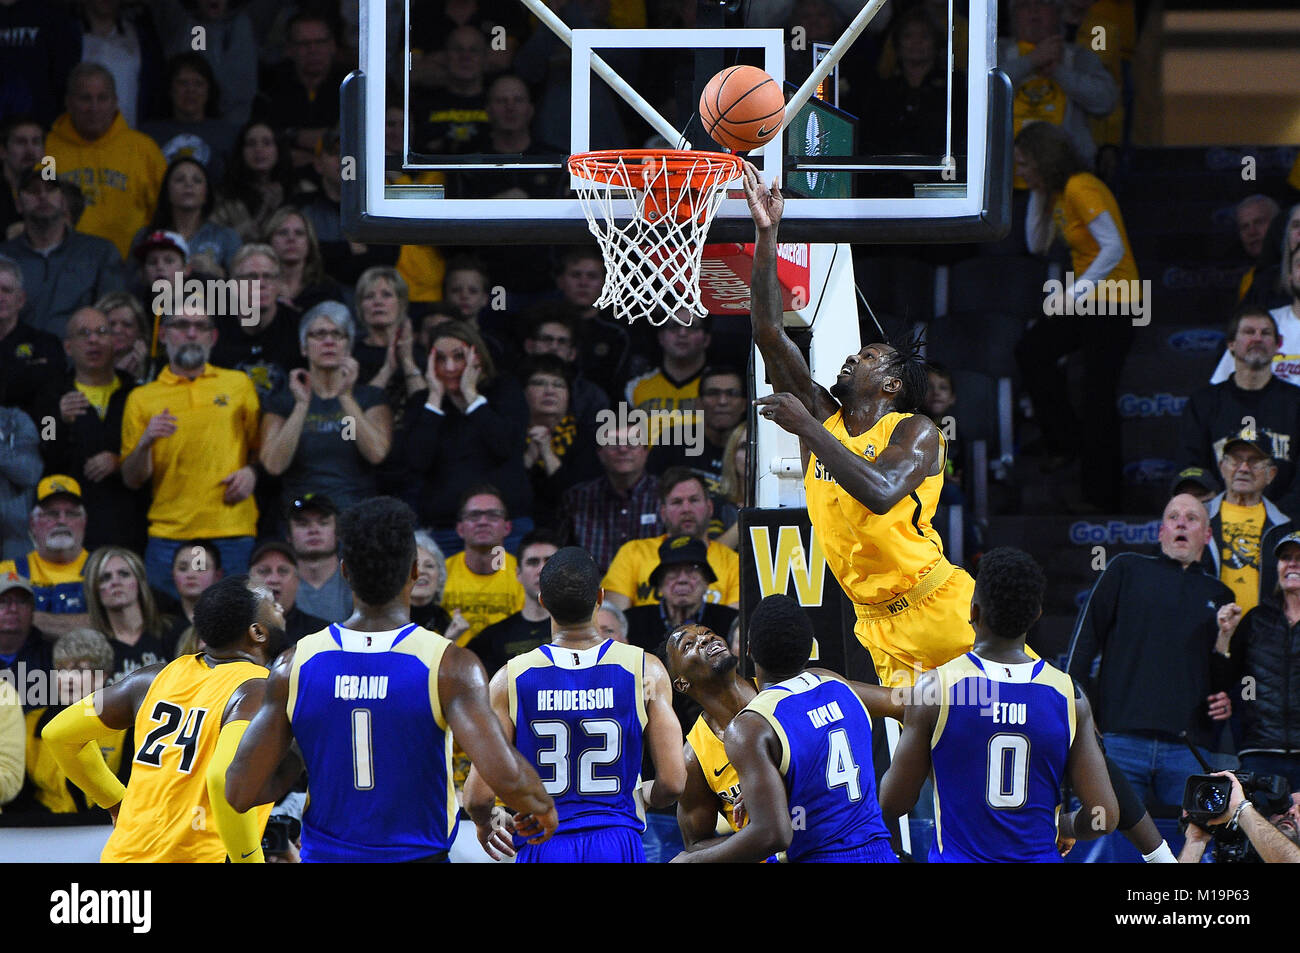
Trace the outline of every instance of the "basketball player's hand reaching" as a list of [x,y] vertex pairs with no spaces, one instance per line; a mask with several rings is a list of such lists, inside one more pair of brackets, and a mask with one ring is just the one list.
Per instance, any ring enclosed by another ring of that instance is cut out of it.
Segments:
[[783,213],[784,199],[775,180],[768,189],[763,187],[756,167],[752,163],[745,161],[742,183],[752,216],[758,229],[766,229],[775,228],[780,222]]
[[801,436],[809,432],[809,428],[816,428],[820,426],[808,411],[801,400],[788,392],[781,392],[755,400],[760,415],[776,423],[783,429],[793,434]]

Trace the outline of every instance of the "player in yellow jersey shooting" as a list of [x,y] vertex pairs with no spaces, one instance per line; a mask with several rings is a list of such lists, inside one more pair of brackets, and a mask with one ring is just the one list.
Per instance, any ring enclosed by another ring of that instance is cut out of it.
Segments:
[[875,342],[848,356],[830,392],[816,383],[799,349],[784,332],[776,265],[777,231],[785,203],[776,184],[764,189],[755,168],[747,163],[743,183],[756,230],[752,286],[752,328],[776,394],[758,400],[761,415],[799,437],[809,515],[831,568],[856,609],[856,636],[871,654],[882,685],[913,685],[921,671],[933,668],[970,649],[974,639],[968,613],[974,586],[971,576],[945,559],[942,541],[931,524],[943,482],[947,447],[937,427],[920,410],[928,384],[925,364],[916,342],[901,347]]

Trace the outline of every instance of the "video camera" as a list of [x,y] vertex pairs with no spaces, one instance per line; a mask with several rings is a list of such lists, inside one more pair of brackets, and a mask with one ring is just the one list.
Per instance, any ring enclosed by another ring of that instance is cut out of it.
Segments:
[[262,849],[266,855],[288,853],[291,843],[298,840],[301,830],[301,823],[297,818],[286,815],[272,815],[268,819],[262,840]]
[[[1244,832],[1239,829],[1229,829],[1227,825],[1211,826],[1211,821],[1227,810],[1231,799],[1232,778],[1207,774],[1189,776],[1185,786],[1181,807],[1187,814],[1186,821],[1213,835],[1215,843],[1215,862],[1220,863],[1259,862],[1260,858]],[[1233,772],[1241,786],[1245,796],[1265,818],[1287,811],[1291,804],[1290,785],[1284,776],[1241,771]],[[1189,746],[1207,773],[1210,768],[1189,741]]]

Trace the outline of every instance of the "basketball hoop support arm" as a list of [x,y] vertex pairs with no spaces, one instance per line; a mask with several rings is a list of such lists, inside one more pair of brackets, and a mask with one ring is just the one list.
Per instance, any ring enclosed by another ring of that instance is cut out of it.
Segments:
[[888,0],[870,0],[858,13],[842,35],[830,49],[812,73],[793,96],[786,109],[781,128],[784,129],[809,100],[822,81],[826,78],[848,49]]
[[[660,135],[664,137],[672,147],[687,150],[693,149],[691,143],[678,131],[600,57],[593,53],[590,58],[591,69],[599,76]],[[567,46],[572,49],[572,30],[541,0],[520,0],[523,4]],[[878,8],[885,0],[873,0]]]

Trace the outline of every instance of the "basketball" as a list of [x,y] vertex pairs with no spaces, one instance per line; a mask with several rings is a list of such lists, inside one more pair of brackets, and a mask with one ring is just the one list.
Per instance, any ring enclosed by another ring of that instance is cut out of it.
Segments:
[[741,65],[728,68],[713,76],[701,94],[699,112],[706,131],[719,145],[737,152],[745,152],[758,147],[776,135],[780,129],[785,108],[785,99],[781,88],[771,76],[756,67]]

